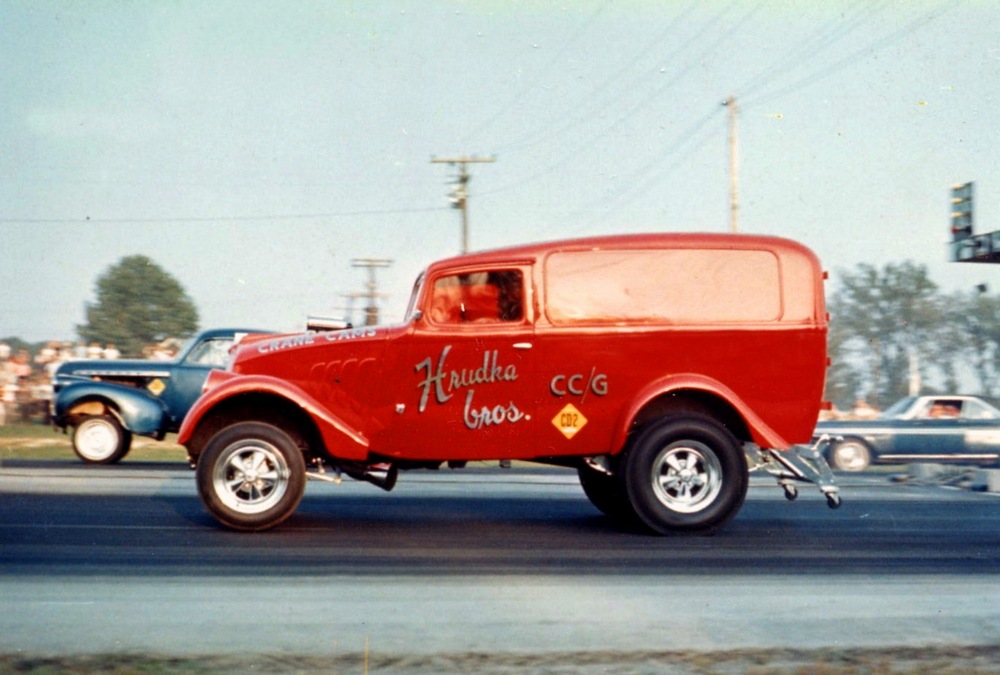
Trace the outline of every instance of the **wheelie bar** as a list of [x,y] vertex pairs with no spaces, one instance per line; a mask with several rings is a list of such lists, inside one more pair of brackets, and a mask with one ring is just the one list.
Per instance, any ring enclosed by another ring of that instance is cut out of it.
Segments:
[[794,500],[798,494],[796,482],[806,482],[816,484],[825,497],[830,508],[835,509],[841,505],[840,492],[830,468],[823,454],[823,450],[834,439],[828,435],[823,435],[812,446],[796,445],[786,450],[763,449],[753,444],[745,444],[744,448],[747,454],[750,470],[763,469],[776,477],[788,500]]

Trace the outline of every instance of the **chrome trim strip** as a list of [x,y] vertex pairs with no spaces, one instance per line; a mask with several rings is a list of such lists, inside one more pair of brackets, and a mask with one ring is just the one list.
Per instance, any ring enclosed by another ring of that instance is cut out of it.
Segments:
[[113,377],[117,376],[136,377],[170,377],[172,371],[143,371],[105,370],[82,370],[74,372],[75,375],[85,377]]
[[971,454],[967,453],[959,454],[909,454],[881,453],[877,456],[882,459],[888,458],[919,461],[934,460],[953,460],[994,459],[1000,459],[1000,454],[994,452],[988,453]]

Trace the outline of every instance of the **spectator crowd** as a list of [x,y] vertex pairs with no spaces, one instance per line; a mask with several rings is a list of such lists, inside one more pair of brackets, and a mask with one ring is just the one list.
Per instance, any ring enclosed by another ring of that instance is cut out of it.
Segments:
[[26,423],[39,418],[44,422],[48,423],[52,396],[52,381],[54,373],[60,364],[68,360],[91,359],[118,359],[122,355],[113,343],[103,347],[96,343],[89,344],[48,341],[33,357],[27,349],[13,349],[8,343],[0,342],[0,425],[16,422]]

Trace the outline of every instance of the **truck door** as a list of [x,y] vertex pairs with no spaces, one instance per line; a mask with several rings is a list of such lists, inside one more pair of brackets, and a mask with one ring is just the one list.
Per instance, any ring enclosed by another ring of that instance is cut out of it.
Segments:
[[535,381],[529,267],[496,266],[452,271],[427,279],[428,289],[420,316],[416,319],[405,348],[398,350],[403,360],[392,368],[403,376],[396,414],[380,446],[409,459],[501,459],[529,455],[538,397]]

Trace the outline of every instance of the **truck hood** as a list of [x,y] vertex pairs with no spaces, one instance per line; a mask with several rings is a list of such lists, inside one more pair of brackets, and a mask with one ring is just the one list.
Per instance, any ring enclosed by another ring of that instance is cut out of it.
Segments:
[[82,360],[78,361],[69,361],[59,366],[54,375],[54,380],[88,379],[105,376],[158,377],[169,377],[172,362],[168,361],[136,360]]
[[[344,346],[353,345],[358,348],[382,342],[393,333],[403,329],[397,326],[364,326],[341,330],[318,332],[310,332],[260,336],[256,335],[245,338],[238,345],[230,369],[236,372],[241,372],[252,363],[258,364],[262,361],[269,362],[284,362],[302,357],[317,348],[336,344]],[[254,366],[250,371],[257,372]]]

